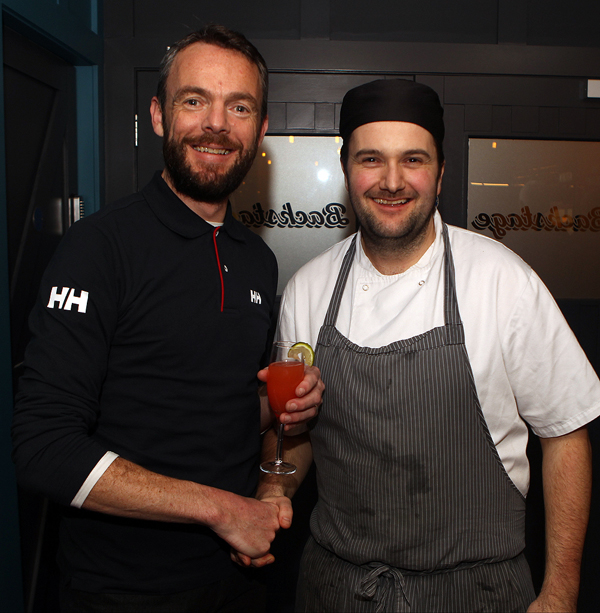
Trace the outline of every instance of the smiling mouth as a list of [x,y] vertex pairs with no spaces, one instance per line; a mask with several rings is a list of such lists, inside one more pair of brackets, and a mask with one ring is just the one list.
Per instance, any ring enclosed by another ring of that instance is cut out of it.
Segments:
[[207,153],[219,155],[227,155],[231,151],[228,149],[222,149],[203,146],[193,146],[192,148],[197,151],[203,153]]
[[378,204],[389,206],[398,206],[403,205],[408,203],[410,199],[406,198],[405,199],[391,200],[386,200],[377,198],[373,198],[374,202]]

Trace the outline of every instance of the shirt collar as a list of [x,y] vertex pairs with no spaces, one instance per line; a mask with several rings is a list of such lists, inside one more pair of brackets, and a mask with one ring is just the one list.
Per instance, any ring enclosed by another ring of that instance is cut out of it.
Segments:
[[[214,231],[214,227],[195,213],[175,194],[162,177],[161,171],[157,171],[150,183],[143,188],[141,192],[155,215],[164,225],[174,232],[186,238],[195,238]],[[224,222],[219,232],[226,231],[234,240],[244,241],[243,226],[233,216],[230,203],[228,201]]]

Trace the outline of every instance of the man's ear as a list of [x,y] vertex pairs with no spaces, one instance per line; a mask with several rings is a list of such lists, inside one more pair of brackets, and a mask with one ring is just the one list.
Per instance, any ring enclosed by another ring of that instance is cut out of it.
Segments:
[[441,194],[442,180],[445,168],[445,161],[444,161],[441,166],[439,175],[438,179],[437,190],[437,195]]
[[268,128],[268,116],[266,116],[261,127],[258,143],[259,147],[262,142]]
[[344,181],[346,190],[349,191],[348,180],[346,170],[343,159],[340,156],[340,162],[342,170],[344,177]]
[[161,137],[164,137],[163,116],[162,109],[159,100],[155,95],[151,101],[150,111],[153,129],[156,134]]

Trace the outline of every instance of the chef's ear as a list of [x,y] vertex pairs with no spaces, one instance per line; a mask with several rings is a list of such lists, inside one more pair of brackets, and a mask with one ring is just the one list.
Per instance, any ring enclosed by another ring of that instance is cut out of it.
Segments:
[[440,192],[441,194],[442,180],[445,168],[445,161],[443,161],[439,173],[437,184],[437,195],[439,196]]
[[348,160],[348,153],[346,149],[345,151],[343,145],[340,157],[340,162],[342,170],[344,177],[344,181],[346,190],[349,191],[348,184],[348,178],[346,169]]

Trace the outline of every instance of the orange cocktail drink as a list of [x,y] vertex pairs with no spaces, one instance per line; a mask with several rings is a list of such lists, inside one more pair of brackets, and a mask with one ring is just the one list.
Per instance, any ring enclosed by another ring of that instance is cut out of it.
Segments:
[[267,392],[270,405],[274,412],[278,414],[285,412],[285,406],[287,401],[296,397],[295,391],[297,387],[302,381],[304,377],[304,364],[300,361],[294,360],[274,361],[269,366],[267,380]]

